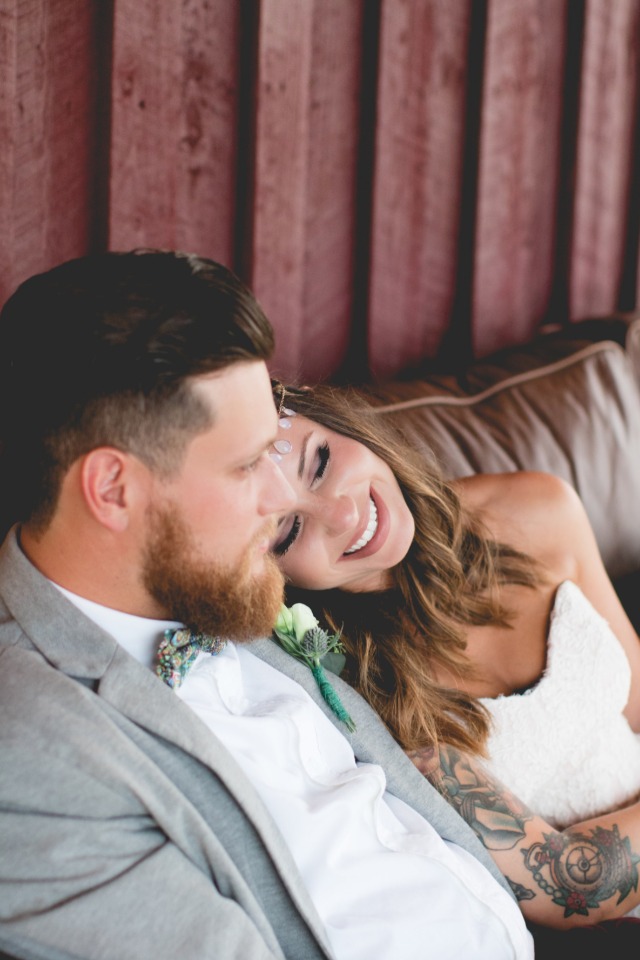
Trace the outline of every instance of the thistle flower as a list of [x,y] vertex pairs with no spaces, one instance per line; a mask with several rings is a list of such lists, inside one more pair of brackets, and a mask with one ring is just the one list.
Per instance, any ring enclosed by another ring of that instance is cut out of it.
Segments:
[[302,643],[302,647],[305,653],[315,658],[322,659],[329,651],[329,639],[327,633],[319,627],[314,627],[306,631]]

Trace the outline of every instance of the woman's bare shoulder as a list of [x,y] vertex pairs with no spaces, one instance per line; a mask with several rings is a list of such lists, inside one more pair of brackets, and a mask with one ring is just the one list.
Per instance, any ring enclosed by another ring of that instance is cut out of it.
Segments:
[[575,556],[573,546],[575,534],[588,522],[580,501],[572,487],[560,477],[542,472],[523,471],[510,473],[475,475],[455,482],[455,487],[465,508],[480,519],[492,537],[529,554],[557,571],[560,576],[572,577]]
[[497,515],[508,514],[515,510],[533,514],[550,509],[565,509],[576,497],[572,487],[560,477],[548,473],[533,471],[516,471],[518,472],[473,475],[454,481],[453,485],[466,508],[473,511],[496,513]]

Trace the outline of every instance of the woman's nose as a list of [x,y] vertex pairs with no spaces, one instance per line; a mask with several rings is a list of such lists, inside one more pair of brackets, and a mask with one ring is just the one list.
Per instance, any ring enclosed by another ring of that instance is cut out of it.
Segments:
[[318,496],[312,511],[316,520],[322,524],[330,535],[337,536],[357,527],[359,516],[355,501],[349,495],[342,494],[333,496]]

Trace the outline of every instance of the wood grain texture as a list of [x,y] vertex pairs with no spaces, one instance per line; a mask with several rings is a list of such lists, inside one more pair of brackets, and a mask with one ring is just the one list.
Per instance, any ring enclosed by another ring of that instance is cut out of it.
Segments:
[[305,243],[310,84],[313,12],[313,0],[302,0],[292,6],[281,0],[264,0],[260,4],[256,98],[255,184],[250,276],[250,282],[276,329],[277,344],[274,371],[287,379],[295,378],[302,350],[303,310],[305,275]]
[[464,132],[469,3],[442,4],[434,0],[383,0],[381,8],[380,50],[379,54],[368,327],[370,362],[376,377],[387,377],[422,358],[435,356],[450,320],[456,284]]
[[488,7],[484,77],[480,124],[480,151],[474,265],[472,323],[474,354],[484,355],[506,343],[523,341],[531,337],[545,315],[553,284],[559,168],[566,11],[565,0],[490,0]]
[[109,225],[109,245],[116,250],[149,245],[187,250],[233,265],[236,222],[237,114],[239,56],[239,5],[225,0],[186,0],[182,3],[163,3],[158,0],[114,0],[114,56],[112,82],[112,133]]
[[61,261],[84,254],[91,247],[95,164],[96,87],[95,62],[97,55],[93,4],[71,4],[65,0],[5,0],[0,11],[0,134],[3,142],[0,152],[0,204],[2,224],[0,235],[0,300],[4,300],[20,281]]
[[639,172],[632,166],[637,104],[640,7],[639,0],[587,0],[579,111],[577,163],[575,182],[575,211],[570,266],[570,311],[572,319],[604,314],[617,308],[624,257],[627,221],[627,207],[632,177],[638,178]]
[[156,246],[191,250],[229,264],[253,286],[277,330],[273,370],[288,379],[387,377],[429,358],[451,364],[530,337],[540,323],[637,308],[640,300],[639,72],[640,0],[273,0],[5,0],[0,6],[0,294],[3,300],[23,278],[90,250]]
[[341,0],[261,0],[258,39],[258,70],[255,111],[256,115],[253,216],[249,280],[277,331],[273,371],[286,379],[318,380],[337,369],[347,348],[352,313],[353,281],[354,205],[358,132],[361,4],[355,0],[345,5]]

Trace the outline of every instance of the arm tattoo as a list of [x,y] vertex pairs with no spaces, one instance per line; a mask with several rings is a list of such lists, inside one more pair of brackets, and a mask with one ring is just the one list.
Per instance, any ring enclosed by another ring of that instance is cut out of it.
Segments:
[[442,794],[472,828],[488,850],[504,850],[511,849],[525,838],[524,824],[532,818],[532,813],[511,794],[498,784],[479,765],[452,748],[440,747],[438,751],[432,748],[409,752],[409,756],[418,768]]
[[[633,852],[628,837],[621,837],[617,825],[606,828],[598,826],[585,833],[571,831],[542,833],[543,840],[521,848],[525,868],[531,873],[537,887],[564,909],[565,918],[577,913],[587,916],[590,909],[598,908],[602,902],[617,894],[619,904],[638,886],[638,865],[640,857]],[[534,818],[532,812],[505,788],[492,778],[481,764],[448,746],[407,752],[409,757],[420,771],[444,796],[470,826],[488,850],[510,850],[526,838],[525,824]],[[536,897],[535,891],[507,878],[518,901]]]
[[507,876],[505,874],[505,878],[509,884],[515,896],[518,901],[534,899],[535,895],[534,891],[512,880]]
[[603,901],[619,893],[617,903],[621,903],[638,886],[638,872],[637,868],[640,858],[632,852],[629,837],[620,837],[618,826],[614,824],[611,829],[596,827],[590,831],[591,836],[572,832],[543,834],[544,842],[537,842],[522,851],[526,868],[531,872],[536,883],[557,904],[565,908],[564,916],[568,917],[575,913],[588,915],[589,908],[597,908]]

